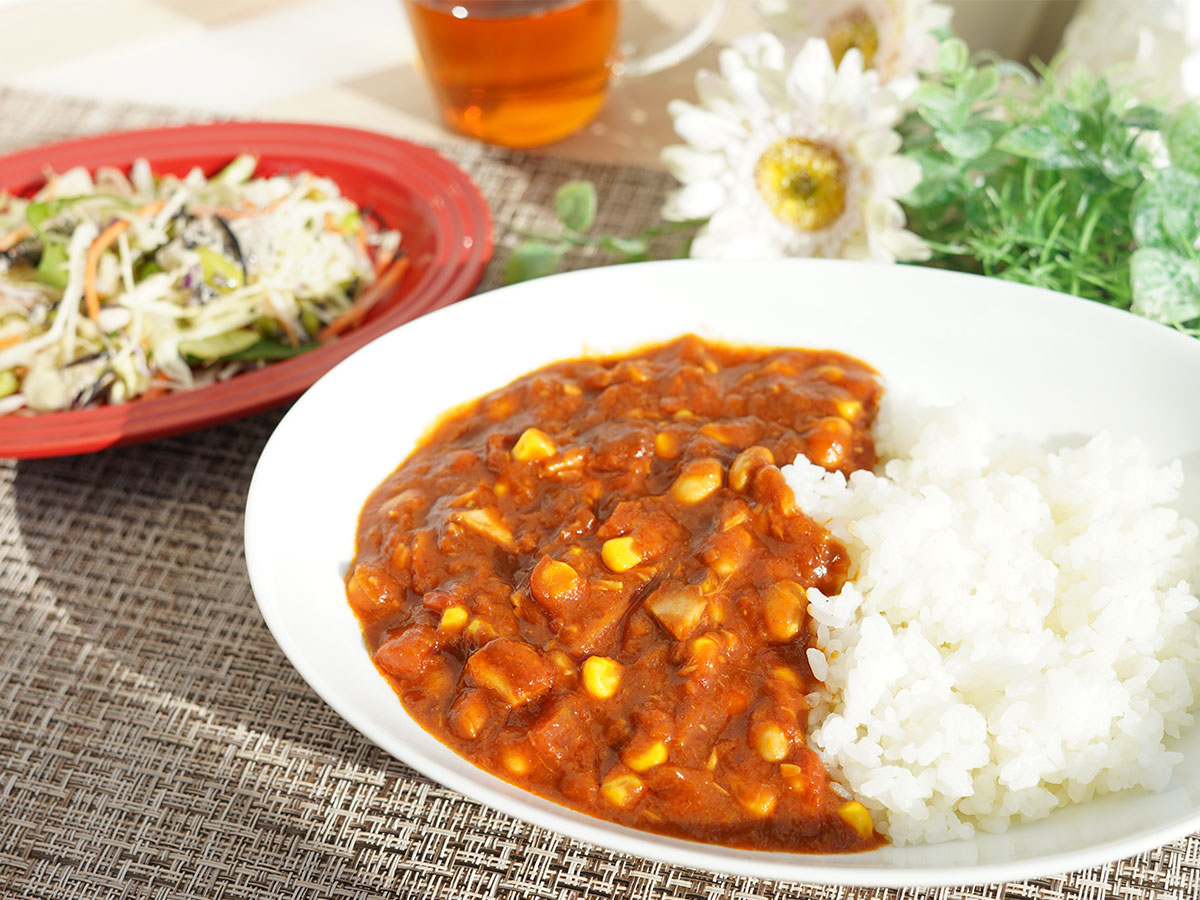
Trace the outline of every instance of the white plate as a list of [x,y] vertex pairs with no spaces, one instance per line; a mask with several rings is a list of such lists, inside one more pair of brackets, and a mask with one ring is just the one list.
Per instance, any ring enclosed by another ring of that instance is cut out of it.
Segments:
[[1200,828],[1200,728],[1182,742],[1185,761],[1164,793],[1126,792],[1055,813],[1046,820],[968,841],[840,856],[753,852],[699,844],[638,832],[570,811],[504,783],[455,755],[413,722],[370,660],[342,589],[361,506],[372,489],[406,457],[425,428],[445,409],[480,396],[542,365],[589,351],[616,351],[690,332],[733,341],[839,349],[875,365],[892,389],[936,400],[969,397],[1001,428],[1041,436],[1109,431],[1144,440],[1158,458],[1185,457],[1192,478],[1185,510],[1195,516],[1200,476],[1200,422],[1191,396],[1200,384],[1200,341],[1100,305],[1005,282],[918,268],[804,260],[757,264],[684,262],[650,263],[568,273],[513,286],[440,310],[380,337],[329,372],[297,402],[269,441],[256,468],[246,509],[246,556],[253,588],[265,619],[286,655],[319,694],[367,738],[432,778],[483,803],[538,825],[613,849],[678,864],[759,877],[854,885],[934,885],[990,882],[1038,876],[1094,865],[1157,846]]

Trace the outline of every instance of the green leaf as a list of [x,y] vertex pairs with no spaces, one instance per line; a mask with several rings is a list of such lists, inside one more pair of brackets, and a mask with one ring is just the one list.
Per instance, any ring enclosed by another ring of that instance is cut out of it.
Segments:
[[590,181],[572,181],[564,184],[556,193],[554,203],[555,211],[558,217],[568,229],[581,233],[588,231],[595,222],[598,204],[595,186]]
[[1052,128],[1061,134],[1075,134],[1081,128],[1081,118],[1079,112],[1062,102],[1053,102],[1048,105],[1045,114],[1045,119]]
[[959,193],[959,182],[962,170],[961,163],[955,159],[933,149],[924,148],[912,151],[906,155],[921,165],[922,179],[903,201],[909,205],[917,208],[941,205],[948,202]]
[[993,62],[991,66],[1001,78],[1015,78],[1030,86],[1038,85],[1038,77],[1027,67],[1013,60],[999,59]]
[[1164,123],[1164,115],[1162,110],[1151,106],[1139,105],[1125,112],[1121,118],[1121,124],[1126,127],[1147,130],[1160,130]]
[[927,82],[920,85],[913,94],[912,99],[921,118],[936,129],[946,131],[957,131],[963,127],[970,113],[969,107],[956,92],[942,85]]
[[995,93],[999,85],[999,74],[993,66],[988,66],[976,70],[973,74],[960,89],[967,102],[976,103],[989,98]]
[[601,241],[601,247],[607,251],[627,257],[642,258],[648,253],[650,241],[644,237],[625,238],[613,236],[605,236]]
[[949,75],[955,75],[964,71],[967,65],[969,57],[969,50],[967,44],[959,38],[952,38],[941,43],[937,53],[937,63],[942,72]]
[[1143,248],[1134,252],[1131,259],[1131,277],[1134,297],[1133,311],[1153,320],[1169,324],[1181,324],[1200,317],[1200,268],[1193,262],[1175,253],[1155,248]]
[[1048,127],[1040,125],[1018,125],[1000,138],[996,145],[996,149],[1025,158],[1043,160],[1063,151],[1062,143]]
[[994,140],[993,128],[988,127],[987,122],[979,122],[959,132],[937,131],[937,137],[947,152],[953,156],[965,160],[971,160],[986,153],[992,147]]
[[505,283],[515,283],[543,276],[551,273],[557,268],[567,248],[566,245],[553,245],[537,241],[527,241],[515,247],[505,266]]
[[1169,127],[1166,136],[1168,150],[1172,164],[1192,174],[1200,176],[1200,102],[1194,101],[1181,109]]
[[1200,177],[1171,166],[1142,183],[1133,196],[1130,216],[1135,240],[1143,247],[1155,247],[1168,248],[1193,245],[1200,234]]
[[69,256],[66,243],[58,240],[45,240],[43,249],[36,273],[37,280],[42,283],[60,289],[65,289],[69,280],[68,265]]

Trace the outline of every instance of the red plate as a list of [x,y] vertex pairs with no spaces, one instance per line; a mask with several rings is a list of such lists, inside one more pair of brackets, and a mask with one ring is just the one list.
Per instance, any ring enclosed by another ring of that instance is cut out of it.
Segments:
[[136,157],[146,157],[156,173],[184,174],[195,165],[212,175],[241,152],[260,157],[259,175],[306,170],[331,178],[357,204],[373,208],[388,227],[399,229],[411,264],[396,292],[379,302],[363,324],[318,349],[202,389],[89,410],[0,418],[0,456],[24,458],[76,454],[185,432],[266,410],[297,397],[332,366],[379,335],[407,321],[469,295],[477,284],[493,249],[492,221],[485,201],[465,173],[433,151],[386,135],[340,127],[286,123],[223,123],[115,133],[34,148],[0,159],[0,189],[27,195],[42,186],[47,168],[59,172],[71,167],[129,166]]

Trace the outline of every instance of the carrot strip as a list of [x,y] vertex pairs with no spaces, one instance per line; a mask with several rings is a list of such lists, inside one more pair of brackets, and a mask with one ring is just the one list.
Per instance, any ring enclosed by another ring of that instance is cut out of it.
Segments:
[[214,207],[206,206],[197,206],[192,208],[194,213],[201,215],[218,215],[227,219],[244,218],[267,214],[278,208],[289,195],[283,195],[264,207],[259,208],[252,205],[239,209],[218,206]]
[[[96,279],[99,261],[102,255],[117,238],[130,227],[130,219],[121,219],[107,226],[92,243],[88,249],[85,272],[85,299],[88,315],[93,321],[97,320],[100,311],[98,291],[96,287]],[[143,207],[137,211],[136,215],[153,215],[162,209],[164,202],[160,200]]]
[[32,237],[34,233],[34,229],[28,223],[24,223],[8,233],[0,235],[0,253],[6,252],[27,238]]
[[25,340],[26,335],[19,333],[15,333],[0,338],[0,350],[13,346],[20,343]]
[[396,250],[385,250],[380,253],[375,262],[375,269],[377,279],[388,268],[396,257]]
[[403,256],[398,259],[357,297],[351,306],[323,329],[318,336],[319,340],[323,341],[361,323],[373,306],[389,292],[397,286],[409,265],[408,256]]
[[324,216],[325,225],[327,230],[336,234],[342,234],[344,230],[341,225],[338,224],[332,213],[326,212]]

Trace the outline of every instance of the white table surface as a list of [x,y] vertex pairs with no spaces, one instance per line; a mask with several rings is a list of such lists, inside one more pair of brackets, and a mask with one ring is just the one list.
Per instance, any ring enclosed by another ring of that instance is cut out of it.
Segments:
[[[332,122],[389,132],[420,141],[435,141],[447,137],[424,83],[408,23],[398,0],[0,0],[0,34],[5,37],[0,59],[0,85],[74,96],[165,104],[242,116]],[[699,66],[715,66],[716,48],[712,45],[690,60],[661,74],[617,82],[604,112],[584,131],[545,150],[572,159],[655,166],[662,147],[676,141],[664,106],[673,97],[694,98],[693,79]],[[1029,42],[1045,0],[960,0],[955,21],[1006,53]],[[643,23],[659,18],[675,26],[689,19],[699,0],[627,0],[631,12]],[[733,0],[716,38],[720,41],[757,28],[757,19],[745,0]]]

